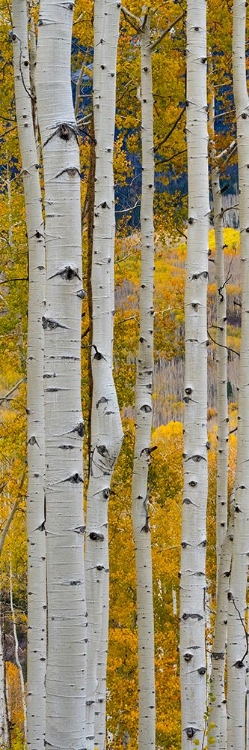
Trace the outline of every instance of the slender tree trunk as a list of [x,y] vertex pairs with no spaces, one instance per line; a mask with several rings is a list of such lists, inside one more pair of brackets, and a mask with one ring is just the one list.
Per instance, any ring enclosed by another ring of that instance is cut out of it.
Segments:
[[181,692],[182,708],[182,749],[189,750],[189,740],[198,739],[201,747],[204,741],[206,702],[205,607],[206,510],[207,490],[207,297],[208,261],[209,195],[207,145],[206,52],[206,5],[204,0],[200,0],[197,5],[193,0],[188,0],[187,15],[187,118],[188,182],[189,191],[188,204],[188,231],[185,306],[185,389],[184,393],[185,407],[184,438],[184,489],[182,527],[180,639]]
[[249,327],[248,315],[249,305],[249,245],[248,212],[249,190],[249,106],[246,77],[245,39],[246,17],[246,1],[234,0],[233,13],[233,80],[237,127],[237,139],[239,182],[240,246],[241,256],[242,306],[241,341],[239,379],[238,418],[238,442],[235,503],[234,538],[228,609],[228,687],[227,700],[228,722],[228,750],[245,750],[245,727],[246,656],[248,649],[245,620],[248,559],[249,517],[248,495],[249,487],[248,460],[249,430]]
[[8,721],[6,699],[6,674],[5,670],[4,649],[3,645],[4,641],[3,624],[3,619],[2,602],[0,602],[0,744],[1,748],[5,748],[9,747],[9,742]]
[[233,545],[234,519],[234,493],[230,500],[230,519],[228,528],[222,546],[220,558],[216,600],[217,600],[216,609],[215,627],[211,658],[212,662],[209,696],[208,739],[209,743],[222,750],[227,750],[227,714],[225,684],[226,652],[228,599],[229,583]]
[[82,448],[83,427],[81,401],[81,300],[84,294],[82,286],[80,184],[79,153],[71,87],[71,42],[74,3],[59,3],[55,0],[41,0],[40,5],[36,79],[38,119],[41,136],[44,171],[45,201],[46,278],[46,314],[42,317],[45,334],[45,369],[44,378],[46,433],[46,504],[48,643],[46,686],[46,747],[54,750],[85,749],[86,615],[83,546],[83,512],[82,489],[83,485]]
[[155,689],[153,595],[151,545],[148,504],[149,500],[148,476],[152,420],[153,340],[154,229],[153,218],[154,168],[153,131],[152,55],[150,37],[150,18],[146,15],[141,21],[141,90],[142,124],[141,132],[142,142],[142,185],[141,208],[141,266],[140,289],[140,326],[137,365],[135,408],[135,441],[132,486],[132,510],[133,532],[135,547],[137,606],[139,704],[139,750],[155,749]]
[[109,577],[105,575],[103,597],[103,612],[98,659],[97,670],[97,682],[96,699],[94,725],[95,729],[95,747],[99,750],[105,750],[106,746],[106,701],[107,671],[107,653],[108,639],[109,617]]
[[45,247],[40,185],[33,117],[35,109],[34,84],[31,88],[29,62],[27,4],[25,0],[12,0],[14,65],[16,113],[22,168],[25,202],[29,260],[28,344],[27,351],[27,412],[28,468],[27,523],[28,545],[28,635],[27,658],[28,680],[27,713],[27,745],[34,750],[43,750],[45,733],[45,681],[46,659],[46,567],[44,513],[45,437],[43,377],[44,351],[44,334],[42,324],[45,301]]
[[[86,561],[87,608],[89,616],[88,635],[89,643],[87,665],[87,749],[92,750],[94,746],[94,722],[97,682],[97,664],[99,660],[100,643],[104,617],[108,619],[108,602],[103,595],[109,590],[104,579],[109,576],[108,547],[108,502],[111,478],[122,440],[122,429],[113,376],[113,277],[115,226],[114,199],[113,156],[115,117],[116,77],[116,61],[119,25],[120,3],[112,0],[95,0],[94,15],[94,67],[93,84],[94,106],[94,130],[96,142],[95,197],[94,216],[92,278],[92,373],[93,383],[91,425],[91,451],[87,511]],[[102,739],[105,744],[105,722],[101,730],[98,726],[98,739],[102,733]],[[107,641],[105,647],[102,640],[102,649],[107,650]],[[105,678],[102,672],[102,683]]]
[[17,633],[16,620],[13,598],[12,573],[12,568],[10,563],[10,608],[12,619],[14,640],[15,656],[15,661],[19,674],[21,690],[21,697],[23,710],[24,724],[24,743],[26,746],[27,738],[27,711],[26,702],[25,687],[23,671],[21,663],[19,657],[19,646]]
[[227,533],[227,499],[228,477],[228,447],[229,425],[227,395],[227,360],[226,337],[226,283],[224,267],[222,197],[220,187],[220,179],[219,168],[215,150],[214,107],[214,96],[213,98],[211,120],[213,141],[211,152],[211,173],[214,214],[215,248],[215,263],[217,290],[217,323],[216,327],[217,353],[217,417],[218,427],[217,482],[216,520],[217,587],[216,592],[216,615],[214,636],[211,659],[211,674],[209,696],[209,719],[208,736],[222,750],[226,750],[227,738],[227,714],[226,709],[225,686],[226,649],[227,627],[227,597],[228,591],[232,549],[232,518]]
[[226,322],[227,318],[226,284],[224,264],[224,253],[222,196],[220,188],[220,175],[215,153],[215,147],[213,144],[211,174],[214,211],[215,251],[215,271],[217,287],[217,333],[216,337],[217,343],[217,415],[218,427],[217,490],[216,517],[216,540],[217,572],[218,576],[222,545],[226,535],[227,525],[227,503],[228,481],[228,444],[229,428],[227,386],[227,351],[226,344],[227,326]]

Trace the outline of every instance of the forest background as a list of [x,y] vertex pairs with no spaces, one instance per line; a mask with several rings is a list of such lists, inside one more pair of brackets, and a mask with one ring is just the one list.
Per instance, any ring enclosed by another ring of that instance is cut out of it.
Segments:
[[[186,196],[185,89],[185,4],[155,0],[150,6],[152,40],[163,34],[162,42],[153,55],[154,145],[156,163],[155,218],[155,358],[152,446],[156,446],[149,470],[150,514],[154,576],[155,660],[157,695],[157,747],[175,749],[180,748],[180,700],[178,650],[180,526],[183,479],[182,466],[183,439],[184,301],[187,202]],[[116,222],[114,350],[114,375],[123,424],[124,440],[113,479],[109,510],[110,548],[110,619],[108,673],[108,748],[136,747],[137,703],[137,647],[135,574],[130,505],[134,439],[134,394],[139,326],[139,306],[140,240],[139,209],[141,186],[141,134],[139,48],[137,35],[125,16],[121,15],[117,78],[117,100],[115,158]],[[25,215],[21,168],[15,116],[10,6],[1,0],[1,73],[0,136],[1,192],[0,205],[1,227],[0,354],[2,363],[0,385],[1,527],[2,533],[12,508],[16,508],[1,554],[1,615],[3,623],[3,644],[7,675],[12,749],[23,747],[23,710],[20,679],[14,648],[13,621],[15,617],[19,643],[19,657],[25,680],[26,620],[26,570],[27,560],[25,514],[26,488],[26,369],[28,269]],[[91,93],[93,30],[93,6],[90,0],[77,0],[74,15],[72,58],[72,85],[80,137],[82,199],[83,267],[85,286],[89,277],[89,221],[91,152],[93,145],[91,130]],[[229,199],[236,191],[235,151],[221,169],[225,213],[223,222],[232,226],[224,231],[227,302],[228,389],[230,426],[229,447],[229,488],[233,487],[236,455],[237,379],[240,327],[239,233],[235,226],[238,217],[231,206],[237,199]],[[224,153],[235,135],[235,122],[231,83],[231,3],[212,0],[208,8],[209,106],[215,98],[215,148]],[[216,575],[215,522],[217,442],[216,403],[216,307],[215,246],[211,215],[209,245],[208,327],[210,342],[208,353],[209,477],[207,571],[211,629]],[[87,298],[82,305],[82,401],[86,425],[89,413],[89,311]],[[30,27],[37,24],[37,5],[30,2]],[[134,0],[126,4],[129,11],[141,16],[140,3]]]

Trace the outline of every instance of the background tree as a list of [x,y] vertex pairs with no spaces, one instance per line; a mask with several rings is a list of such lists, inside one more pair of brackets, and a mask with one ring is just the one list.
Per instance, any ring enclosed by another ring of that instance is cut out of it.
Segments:
[[245,39],[246,19],[246,5],[234,0],[233,11],[233,85],[237,123],[237,139],[239,182],[240,249],[241,264],[243,267],[242,284],[241,331],[241,342],[239,372],[238,427],[238,448],[235,493],[234,533],[231,573],[228,598],[228,687],[227,702],[228,724],[228,750],[235,746],[240,750],[245,747],[245,661],[248,649],[248,641],[245,622],[247,574],[248,567],[247,560],[249,524],[247,496],[248,478],[247,466],[248,462],[249,429],[248,408],[249,391],[248,380],[248,292],[249,248],[247,226],[247,213],[249,182],[247,173],[248,151],[248,115],[249,107],[246,76]]
[[28,33],[27,0],[13,0],[12,7],[14,55],[15,106],[22,165],[29,258],[29,295],[28,318],[27,369],[28,492],[27,503],[28,563],[28,616],[29,622],[28,635],[28,683],[27,740],[29,746],[37,750],[43,746],[45,734],[45,684],[46,662],[46,562],[44,518],[45,508],[44,486],[45,478],[45,431],[43,382],[44,354],[44,333],[42,325],[42,318],[45,306],[45,251],[44,228],[38,158],[34,128],[35,92],[31,89]]
[[[96,745],[102,749],[105,745],[105,690],[106,674],[109,573],[108,550],[108,502],[112,474],[122,441],[122,428],[113,376],[114,257],[115,225],[113,172],[113,155],[115,120],[116,74],[116,62],[119,26],[120,4],[103,0],[99,0],[94,6],[94,65],[93,88],[94,134],[96,142],[95,183],[92,270],[91,278],[92,300],[92,340],[91,344],[92,384],[91,439],[90,466],[87,501],[86,550],[86,588],[88,617],[87,694],[86,698],[87,708],[86,718],[87,746],[89,750]],[[103,725],[98,727],[98,736],[95,740],[94,713],[101,714]],[[102,686],[98,704],[96,707],[96,690],[98,681]],[[101,642],[102,629],[106,636]]]

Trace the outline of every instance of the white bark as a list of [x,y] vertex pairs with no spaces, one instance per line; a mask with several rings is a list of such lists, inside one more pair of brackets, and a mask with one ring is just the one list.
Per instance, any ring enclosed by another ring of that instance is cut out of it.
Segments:
[[137,616],[138,638],[139,725],[138,732],[139,738],[138,745],[140,750],[155,749],[155,690],[153,596],[151,544],[148,503],[148,470],[150,459],[150,450],[152,419],[153,340],[154,230],[153,215],[154,170],[153,129],[152,57],[150,38],[150,19],[147,15],[141,22],[140,40],[141,44],[141,90],[142,124],[141,130],[142,144],[142,185],[141,208],[141,266],[140,289],[140,324],[135,403],[135,441],[132,486],[132,516],[136,566]]
[[213,98],[212,126],[213,134],[211,178],[214,210],[215,253],[215,261],[217,292],[217,324],[216,328],[217,352],[217,417],[218,429],[217,482],[216,517],[216,546],[217,568],[216,609],[215,627],[211,658],[211,674],[209,694],[208,735],[220,750],[226,750],[227,738],[227,719],[225,689],[226,644],[227,628],[227,596],[229,588],[229,580],[232,550],[233,518],[233,513],[227,533],[227,498],[228,476],[228,445],[229,425],[227,395],[226,305],[226,282],[224,268],[222,196],[220,189],[220,183],[219,168],[215,150],[214,113],[214,100]]
[[72,27],[74,3],[59,3],[55,0],[40,0],[40,10],[37,55],[36,82],[39,127],[41,135],[44,172],[45,197],[46,287],[46,314],[42,317],[45,334],[45,371],[44,375],[46,438],[46,503],[48,646],[46,684],[46,747],[61,750],[85,748],[86,616],[83,551],[82,452],[83,427],[80,390],[81,382],[81,302],[82,295],[81,262],[81,227],[79,153],[72,97],[70,68]]
[[216,599],[217,599],[214,637],[211,656],[212,666],[209,695],[208,737],[208,741],[220,750],[227,750],[227,715],[225,685],[226,649],[228,608],[228,601],[229,581],[231,565],[233,544],[234,520],[234,494],[230,501],[230,517],[229,526],[222,546],[220,558]]
[[[93,86],[94,108],[94,130],[96,142],[95,198],[94,211],[92,277],[92,372],[93,384],[91,426],[91,450],[87,510],[86,549],[86,564],[87,608],[89,618],[88,631],[87,684],[87,749],[92,750],[94,746],[94,721],[97,681],[97,664],[99,657],[101,630],[107,633],[107,629],[103,623],[103,617],[108,618],[108,603],[103,594],[109,590],[104,578],[109,577],[108,546],[108,502],[111,478],[122,440],[122,428],[112,370],[113,366],[113,276],[115,228],[113,164],[114,131],[115,125],[116,63],[119,26],[120,4],[117,0],[95,0],[94,13],[94,63]],[[101,729],[98,721],[98,737],[105,738],[105,722]],[[102,641],[102,649],[105,653],[107,648]],[[102,669],[101,681],[105,680]]]
[[19,657],[19,646],[17,632],[16,623],[16,619],[13,600],[12,572],[12,568],[10,564],[10,608],[12,619],[14,640],[15,656],[15,661],[19,674],[21,690],[21,697],[23,710],[24,722],[24,742],[26,745],[27,739],[27,711],[26,702],[25,687],[23,671],[21,663]]
[[107,648],[108,642],[109,612],[109,577],[105,575],[103,597],[103,609],[101,633],[97,669],[97,684],[94,725],[95,731],[95,747],[99,750],[105,750],[106,746],[106,708],[107,664]]
[[5,748],[9,747],[8,724],[7,716],[6,697],[6,689],[5,678],[6,680],[5,669],[4,655],[3,644],[3,638],[2,617],[1,604],[0,607],[0,744],[1,748]]
[[246,80],[245,47],[246,3],[239,0],[234,0],[233,13],[233,81],[236,113],[239,180],[240,249],[241,253],[242,308],[241,341],[239,376],[238,421],[238,443],[235,500],[234,538],[228,609],[228,687],[227,700],[228,722],[228,750],[245,750],[245,707],[247,638],[245,624],[247,575],[248,561],[249,518],[248,494],[249,488],[249,468],[248,464],[249,446],[249,293],[249,238],[248,215],[249,187],[249,104]]
[[25,202],[29,260],[28,346],[27,351],[27,412],[28,460],[27,532],[28,536],[28,642],[27,651],[28,671],[27,738],[28,746],[34,750],[43,750],[45,733],[45,680],[46,658],[46,575],[44,513],[45,437],[43,377],[44,343],[44,334],[42,326],[42,318],[45,302],[45,248],[39,170],[33,121],[34,99],[34,87],[31,87],[29,66],[27,0],[12,0],[15,96],[17,124],[21,157]]
[[207,146],[206,47],[206,0],[200,0],[197,5],[193,0],[188,0],[187,17],[187,123],[186,127],[188,156],[188,231],[185,306],[185,384],[184,489],[182,527],[180,626],[180,657],[182,713],[182,750],[189,750],[189,741],[195,738],[202,747],[204,740],[206,701],[205,607],[206,506],[207,494],[207,331],[206,327],[208,260],[209,194]]
[[216,352],[217,360],[217,415],[218,431],[217,435],[218,443],[217,472],[216,530],[217,577],[218,576],[222,545],[225,538],[227,527],[227,499],[228,477],[228,445],[229,425],[227,391],[227,350],[226,346],[227,342],[226,335],[227,331],[226,318],[227,314],[226,291],[226,282],[224,269],[222,196],[220,190],[219,167],[213,164],[212,169],[212,188],[214,208],[215,254],[215,266],[217,289],[217,348]]

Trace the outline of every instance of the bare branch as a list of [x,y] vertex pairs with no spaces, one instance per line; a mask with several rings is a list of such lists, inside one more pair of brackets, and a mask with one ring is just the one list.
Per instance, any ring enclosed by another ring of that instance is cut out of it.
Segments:
[[26,471],[24,470],[20,484],[17,498],[7,519],[0,539],[0,556],[1,556],[6,538],[8,532],[12,521],[17,510],[20,502],[23,496],[22,496],[21,492],[23,485],[25,477]]
[[229,154],[231,157],[231,153],[237,148],[237,144],[236,140],[233,140],[228,147],[221,152],[216,156],[216,160],[218,161],[220,159],[224,157],[222,156],[226,156]]
[[[212,342],[218,346],[219,346],[226,349],[226,350],[231,352],[235,354],[239,357],[240,357],[240,353],[230,347],[220,344],[214,339],[213,338],[208,329],[208,336]],[[213,325],[212,327],[214,327]]]
[[88,50],[87,50],[84,56],[78,79],[76,85],[75,107],[75,117],[77,118],[79,110],[80,92],[82,81],[84,69],[86,64],[86,60],[88,55]]
[[13,388],[4,396],[0,398],[0,404],[7,400],[8,400],[9,396],[12,395],[13,392],[18,389],[19,386],[25,381],[26,381],[26,378],[21,378]]
[[[139,23],[139,19],[127,10],[126,8],[122,7],[121,6],[121,10],[124,16],[127,21],[138,34],[139,34],[141,30],[140,31]],[[136,23],[135,22],[131,19],[135,19]]]
[[164,38],[181,19],[186,15],[186,11],[184,10],[182,14],[175,19],[167,29],[163,31],[161,35],[151,46],[151,51],[153,52],[160,44]]
[[185,110],[186,106],[184,105],[174,124],[172,126],[168,132],[165,136],[154,149],[154,153],[156,153],[160,148],[169,138],[174,131],[181,119]]

